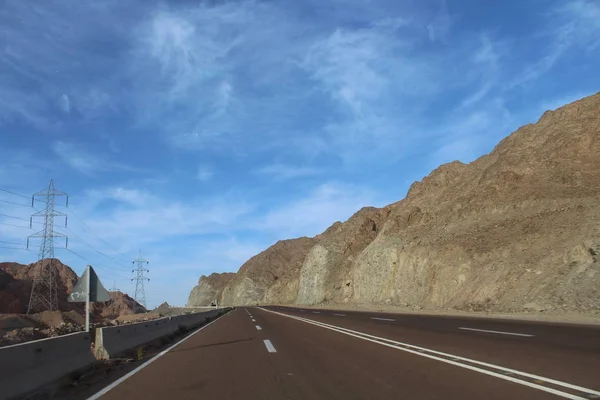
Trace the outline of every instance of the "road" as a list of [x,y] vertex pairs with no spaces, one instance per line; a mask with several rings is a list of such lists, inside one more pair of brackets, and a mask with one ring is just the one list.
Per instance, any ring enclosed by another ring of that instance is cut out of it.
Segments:
[[271,307],[238,308],[192,335],[163,355],[144,365],[90,398],[107,400],[128,399],[523,399],[600,399],[600,327],[485,319],[405,315]]

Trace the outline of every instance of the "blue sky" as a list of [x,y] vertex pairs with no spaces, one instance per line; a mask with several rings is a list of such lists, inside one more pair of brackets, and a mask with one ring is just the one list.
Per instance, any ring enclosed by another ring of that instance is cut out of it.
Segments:
[[[93,264],[106,284],[133,294],[128,268],[140,247],[151,262],[147,295],[151,307],[165,300],[181,306],[200,275],[216,271],[236,271],[243,262],[280,239],[320,233],[336,220],[345,220],[363,205],[382,206],[403,198],[412,181],[419,180],[439,164],[458,159],[466,163],[492,150],[496,143],[520,125],[536,121],[542,112],[600,91],[600,3],[596,1],[379,0],[227,1],[40,1],[1,0],[0,15],[0,188],[27,196],[46,187],[51,177],[70,196],[69,229],[56,228],[71,237],[69,248],[84,259],[57,247],[56,255],[81,274],[87,261]],[[0,217],[1,246],[21,248],[31,230],[23,227],[33,209],[8,203],[27,204],[28,199],[0,191],[0,213],[13,217]],[[32,263],[37,253],[0,247],[0,259]]]

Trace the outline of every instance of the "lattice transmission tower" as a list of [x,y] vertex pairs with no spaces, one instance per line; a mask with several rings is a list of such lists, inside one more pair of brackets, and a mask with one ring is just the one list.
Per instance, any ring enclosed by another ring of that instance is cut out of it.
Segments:
[[66,197],[66,202],[65,204],[68,208],[68,195],[55,189],[53,180],[51,180],[48,188],[32,195],[32,207],[37,197],[43,197],[45,206],[43,210],[37,212],[30,217],[30,229],[33,225],[33,219],[39,217],[43,217],[43,230],[31,235],[27,239],[27,248],[29,249],[30,238],[42,238],[39,253],[38,262],[35,269],[31,293],[27,311],[27,314],[48,310],[58,310],[58,287],[56,265],[56,261],[54,257],[54,238],[65,238],[65,247],[68,247],[68,236],[54,231],[54,221],[55,217],[65,217],[65,227],[67,227],[67,215],[55,210],[56,200],[57,197]]
[[144,275],[150,271],[144,266],[150,263],[148,260],[143,259],[141,249],[137,259],[133,261],[133,265],[137,263],[137,267],[131,271],[136,275],[131,280],[136,282],[135,294],[134,295],[134,300],[145,308],[147,307],[146,302],[144,282],[150,280]]
[[117,294],[120,290],[121,289],[117,288],[116,281],[116,279],[113,283],[113,287],[110,289],[109,290],[109,295],[111,299],[110,301],[113,305],[116,302]]

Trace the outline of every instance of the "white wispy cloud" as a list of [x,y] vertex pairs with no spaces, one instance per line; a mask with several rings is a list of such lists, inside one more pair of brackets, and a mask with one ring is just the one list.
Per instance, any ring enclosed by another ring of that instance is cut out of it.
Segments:
[[479,46],[474,52],[470,59],[472,66],[469,76],[464,79],[475,79],[475,90],[462,101],[457,110],[462,110],[477,105],[484,99],[494,90],[498,90],[498,85],[502,77],[502,73],[501,58],[502,60],[505,45],[492,39],[489,34],[485,33],[479,36]]
[[69,96],[68,95],[63,93],[61,97],[60,104],[62,109],[65,113],[69,113],[71,109],[70,100]]
[[138,169],[118,162],[115,162],[101,155],[93,153],[76,144],[62,141],[55,141],[52,146],[52,150],[55,154],[62,162],[78,172],[82,174],[90,176],[99,173],[113,170],[130,171],[130,172],[139,171]]
[[196,177],[199,181],[204,182],[211,180],[214,175],[214,171],[210,166],[206,165],[200,165],[197,170]]
[[313,236],[322,232],[336,221],[345,221],[359,209],[365,206],[382,206],[386,204],[386,199],[379,198],[376,194],[367,189],[351,185],[335,183],[326,183],[318,186],[311,192],[304,196],[269,211],[257,222],[257,226],[265,230],[275,232],[281,237]]
[[451,30],[452,26],[456,19],[456,17],[452,16],[449,12],[447,2],[446,0],[441,0],[440,3],[439,8],[435,15],[431,20],[426,26],[428,35],[430,41],[434,42],[439,41],[445,41],[447,37]]
[[457,160],[467,163],[473,161],[480,156],[491,151],[496,144],[513,129],[517,129],[515,118],[506,107],[501,99],[497,98],[484,102],[484,106],[472,111],[459,114],[448,120],[446,124],[435,128],[436,132],[430,136],[436,138],[432,146],[435,150],[429,153],[428,160],[421,167],[428,173],[439,165]]
[[53,145],[52,149],[57,156],[66,164],[75,170],[83,174],[91,175],[97,172],[106,171],[108,167],[105,160],[84,151],[72,144],[60,141],[56,141]]
[[119,201],[131,204],[138,205],[143,205],[150,198],[150,194],[147,191],[129,188],[118,187],[109,190],[105,196],[113,199]]
[[256,171],[257,173],[270,176],[276,180],[287,180],[291,179],[317,175],[324,173],[324,171],[318,168],[298,166],[279,164],[273,164],[261,168]]
[[511,88],[530,83],[538,79],[552,69],[562,59],[566,57],[569,51],[578,48],[583,49],[588,52],[594,51],[600,44],[600,5],[597,1],[581,0],[574,1],[557,4],[546,13],[548,25],[540,34],[547,48],[541,57],[531,65],[527,66],[522,73],[509,83]]
[[[113,199],[116,197],[126,202],[125,206],[116,206],[107,210],[101,209],[95,212],[93,208],[88,211],[90,223],[93,229],[103,232],[110,232],[116,237],[133,242],[138,241],[149,243],[164,241],[173,236],[188,235],[195,235],[227,232],[235,222],[252,212],[255,207],[246,201],[225,196],[217,196],[201,199],[187,203],[166,199],[159,196],[154,196],[134,188],[130,188],[126,191],[116,192],[112,189],[104,192],[104,197]],[[93,193],[89,203],[100,205],[102,200],[98,193]]]
[[[419,100],[438,92],[441,88],[436,65],[430,55],[412,55],[417,38],[410,36],[406,37],[377,28],[357,30],[337,30],[327,37],[318,41],[311,47],[303,64],[306,69],[338,105],[338,116],[323,127],[323,132],[331,143],[335,152],[350,161],[372,157],[376,154],[389,156],[393,152],[396,156],[404,154],[394,150],[402,147],[407,152],[406,144],[414,137],[410,131],[400,128],[409,126],[411,118],[418,108]],[[360,148],[370,151],[356,151]]]

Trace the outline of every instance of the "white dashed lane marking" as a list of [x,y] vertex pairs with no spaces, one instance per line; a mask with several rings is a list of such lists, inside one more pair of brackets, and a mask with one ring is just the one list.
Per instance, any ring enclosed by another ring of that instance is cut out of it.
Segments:
[[270,340],[264,340],[264,343],[268,351],[268,352],[272,353],[276,353],[277,352],[275,348],[271,342]]
[[340,314],[335,313],[335,314],[332,315],[336,316],[345,317],[345,314]]
[[260,331],[261,330],[263,329],[258,325],[256,325],[256,329]]
[[478,329],[463,327],[459,327],[458,329],[462,330],[488,333],[499,334],[508,335],[526,337],[534,337],[535,335],[530,334],[516,333],[499,331],[489,330]]
[[[266,310],[265,311],[269,312],[317,326],[343,334],[391,348],[448,364],[532,388],[572,400],[584,400],[600,397],[600,391],[545,377],[484,362],[434,350],[407,343],[404,343],[358,331],[309,319]],[[565,391],[565,389],[579,392],[575,394]]]
[[374,320],[389,321],[395,321],[395,319],[385,318],[376,317],[372,317],[370,318]]

